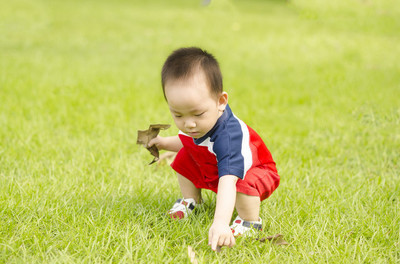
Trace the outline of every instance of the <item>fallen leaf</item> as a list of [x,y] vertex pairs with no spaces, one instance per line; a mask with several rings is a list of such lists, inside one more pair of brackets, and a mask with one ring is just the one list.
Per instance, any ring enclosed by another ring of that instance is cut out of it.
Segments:
[[191,263],[196,264],[198,264],[198,262],[196,258],[196,254],[191,246],[189,244],[188,249],[188,255]]
[[287,243],[282,237],[284,236],[281,234],[277,234],[273,236],[264,237],[259,239],[255,239],[258,240],[261,242],[265,242],[266,240],[270,241],[275,244],[278,245],[288,245],[288,241]]
[[159,133],[160,129],[161,130],[169,129],[170,125],[162,124],[154,124],[150,125],[148,130],[138,130],[138,134],[137,143],[143,145],[146,149],[150,151],[151,155],[155,156],[153,160],[149,165],[159,160],[159,153],[158,148],[154,145],[150,147],[147,147],[147,145],[151,139],[155,138]]

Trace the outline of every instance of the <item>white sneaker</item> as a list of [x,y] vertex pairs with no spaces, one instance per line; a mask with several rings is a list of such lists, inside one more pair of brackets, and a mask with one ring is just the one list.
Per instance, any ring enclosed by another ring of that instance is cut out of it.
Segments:
[[238,215],[230,227],[235,238],[236,237],[241,235],[244,236],[251,236],[256,234],[256,231],[261,231],[262,229],[262,220],[263,219],[259,218],[259,221],[245,221],[241,218]]
[[194,209],[196,205],[196,201],[195,200],[191,198],[187,198],[187,199],[182,198],[177,200],[171,209],[167,212],[169,216],[173,219],[178,219],[176,220],[187,218],[187,216],[191,214]]

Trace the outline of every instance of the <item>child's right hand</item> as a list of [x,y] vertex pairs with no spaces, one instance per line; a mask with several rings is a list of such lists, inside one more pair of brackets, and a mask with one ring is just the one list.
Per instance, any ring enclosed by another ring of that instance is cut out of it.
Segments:
[[148,147],[150,147],[154,145],[160,150],[164,150],[165,148],[163,142],[163,140],[164,138],[158,135],[156,135],[158,136],[150,140],[147,146]]

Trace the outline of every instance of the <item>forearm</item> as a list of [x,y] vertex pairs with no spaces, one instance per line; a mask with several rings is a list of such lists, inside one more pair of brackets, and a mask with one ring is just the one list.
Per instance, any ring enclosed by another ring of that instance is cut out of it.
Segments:
[[236,200],[236,183],[239,177],[232,175],[225,175],[227,176],[222,176],[219,180],[216,207],[214,218],[214,222],[222,223],[229,225],[231,219],[235,204]]
[[170,137],[165,137],[163,138],[163,142],[161,146],[160,145],[161,149],[163,149],[169,151],[178,152],[183,146],[181,141],[178,136],[172,136]]
[[236,184],[238,177],[231,175],[226,175],[221,177],[220,176],[218,187],[217,200],[216,207],[213,224],[210,228],[209,233],[209,241],[208,243],[215,252],[215,250],[219,251],[222,246],[226,246],[231,247],[235,245],[235,239],[229,226],[230,219],[231,219],[236,200]]

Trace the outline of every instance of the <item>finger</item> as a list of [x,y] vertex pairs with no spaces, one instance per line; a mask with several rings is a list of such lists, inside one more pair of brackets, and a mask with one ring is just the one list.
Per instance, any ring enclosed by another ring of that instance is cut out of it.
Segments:
[[232,247],[233,243],[232,245],[233,240],[232,242],[232,238],[233,237],[229,236],[225,238],[223,244],[220,246],[223,246]]
[[209,232],[208,243],[208,244],[210,247],[212,243],[213,233],[211,229]]
[[216,249],[220,247],[217,245],[217,241],[215,240],[214,239],[211,243],[211,249],[214,251],[218,250]]
[[222,246],[227,246],[227,242],[228,242],[226,238],[221,236],[220,238],[219,236],[218,245],[219,246],[224,247]]
[[208,245],[211,246],[212,250],[215,250],[215,246],[213,247],[214,234],[213,233],[212,229],[210,229],[209,232],[209,236]]
[[232,235],[230,239],[230,246],[228,247],[232,247],[235,246],[235,239],[233,235]]
[[228,243],[227,237],[223,236],[220,236],[218,240],[218,246],[222,246],[220,247],[228,245],[227,241]]
[[213,251],[217,250],[217,248],[219,245],[218,246],[219,241],[219,237],[214,235],[212,238],[211,243],[211,247]]
[[152,139],[147,143],[147,147],[150,147],[154,145],[156,140],[155,139]]

